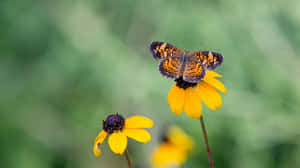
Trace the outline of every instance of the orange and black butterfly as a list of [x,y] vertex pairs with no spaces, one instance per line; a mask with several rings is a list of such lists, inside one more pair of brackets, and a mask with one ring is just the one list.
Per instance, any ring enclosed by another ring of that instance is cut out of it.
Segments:
[[182,77],[183,80],[190,83],[198,83],[205,75],[206,70],[213,70],[222,64],[223,60],[223,56],[219,53],[208,51],[200,51],[189,53],[187,49],[185,53],[179,48],[167,43],[163,42],[155,42],[157,41],[151,43],[150,50],[154,58],[161,61],[159,65],[159,69],[160,73],[168,78],[178,79]]

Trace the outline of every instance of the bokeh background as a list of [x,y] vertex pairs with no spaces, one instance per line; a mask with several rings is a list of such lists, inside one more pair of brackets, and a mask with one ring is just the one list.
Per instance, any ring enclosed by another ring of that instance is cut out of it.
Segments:
[[204,107],[204,115],[213,157],[216,167],[229,168],[281,168],[300,167],[300,112],[300,47],[300,0],[276,1],[200,0],[165,0],[58,0],[46,1],[28,0],[24,1],[10,0],[0,0],[0,122],[0,167],[23,168],[80,168],[84,167],[111,168],[127,168],[124,156],[115,155],[110,150],[106,142],[101,146],[103,154],[99,157],[94,157],[92,150],[94,139],[102,128],[102,121],[107,115],[118,112],[126,117],[137,114],[152,118],[156,125],[150,130],[153,140],[147,144],[140,144],[130,139],[129,150],[134,164],[144,168],[150,167],[149,156],[159,141],[160,131],[168,124],[178,124],[196,141],[196,147],[184,166],[188,168],[209,167],[199,120],[190,119],[184,114],[178,117],[170,111],[167,101],[167,95],[174,82],[161,76],[157,69],[158,62],[153,59],[149,51],[150,41],[165,41],[184,49],[188,48],[192,51],[201,50],[211,50],[224,54],[224,64],[216,71],[223,75],[222,81],[228,90],[227,94],[223,96],[223,107],[215,112]]

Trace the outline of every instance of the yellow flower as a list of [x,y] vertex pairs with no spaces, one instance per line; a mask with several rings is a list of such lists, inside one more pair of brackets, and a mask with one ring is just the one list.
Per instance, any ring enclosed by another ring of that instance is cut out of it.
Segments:
[[[181,79],[177,79],[175,84],[169,93],[168,97],[168,101],[171,109],[173,113],[177,115],[181,115],[183,109],[187,115],[191,118],[200,118],[202,111],[202,106],[200,100],[207,106],[212,110],[215,110],[221,107],[222,103],[222,98],[220,94],[217,90],[218,90],[225,94],[226,90],[225,86],[218,80],[214,78],[221,78],[222,76],[217,73],[213,71],[206,71],[206,75],[201,81],[196,84],[186,82]],[[193,87],[196,86],[196,89]]]
[[135,140],[139,142],[148,143],[151,139],[151,137],[149,133],[144,129],[142,128],[149,128],[153,127],[153,121],[150,119],[146,117],[140,116],[133,116],[125,120],[121,115],[117,114],[113,115],[111,115],[107,117],[107,118],[103,123],[103,129],[95,139],[93,151],[94,151],[95,156],[99,156],[101,153],[100,146],[108,135],[110,135],[108,139],[108,143],[112,151],[117,154],[124,154],[122,153],[126,150],[127,144],[127,137],[128,137]]
[[155,167],[164,168],[171,166],[179,166],[184,164],[190,152],[193,147],[193,142],[191,138],[181,129],[179,127],[173,126],[167,129],[167,131],[163,137],[163,141],[155,150],[152,155],[152,163]]

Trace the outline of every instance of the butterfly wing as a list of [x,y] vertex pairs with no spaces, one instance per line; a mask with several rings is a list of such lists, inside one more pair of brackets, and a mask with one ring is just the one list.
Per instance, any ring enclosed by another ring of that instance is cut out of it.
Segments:
[[204,66],[201,62],[194,59],[188,56],[184,67],[183,75],[183,80],[190,83],[197,83],[202,80],[205,75],[206,71]]
[[170,56],[177,55],[182,55],[184,52],[180,49],[170,44],[164,42],[160,42],[154,41],[156,42],[152,42],[150,46],[150,50],[153,56],[156,60],[160,60]]
[[172,57],[170,56],[161,61],[159,65],[159,70],[162,75],[168,78],[172,78],[175,79],[179,78],[179,77],[181,73],[181,69],[183,62],[183,57],[181,56],[174,56]]
[[208,51],[199,51],[197,52],[189,53],[188,56],[200,62],[209,70],[213,70],[215,69],[222,64],[223,60],[223,56],[219,53]]

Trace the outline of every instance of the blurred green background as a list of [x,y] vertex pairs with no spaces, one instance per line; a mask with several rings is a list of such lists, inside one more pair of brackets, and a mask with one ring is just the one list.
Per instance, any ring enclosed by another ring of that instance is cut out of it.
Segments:
[[28,0],[24,1],[10,0],[0,0],[0,7],[0,129],[1,133],[0,146],[0,167],[23,168],[79,168],[83,167],[112,168],[127,168],[124,156],[112,154],[106,142],[101,146],[102,154],[99,158],[94,157],[92,150],[94,139],[102,128],[102,121],[110,114],[118,112],[126,117],[137,114],[152,118],[156,125],[151,129],[152,141],[146,145],[129,140],[129,150],[134,164],[144,168],[150,167],[149,156],[159,141],[160,130],[167,124],[178,124],[195,139],[196,147],[192,155],[184,166],[188,168],[209,167],[199,121],[188,118],[185,114],[178,117],[170,111],[167,101],[167,95],[174,82],[163,77],[157,70],[158,62],[153,59],[149,51],[150,41],[164,41],[175,45],[183,49],[216,51],[224,54],[224,64],[216,71],[223,75],[222,81],[228,90],[227,94],[223,96],[223,107],[215,112],[207,108],[203,110],[213,157],[216,167],[229,168],[281,168],[300,167],[300,112],[300,47],[300,0],[276,1],[198,0],[166,0],[60,0],[46,1]]

